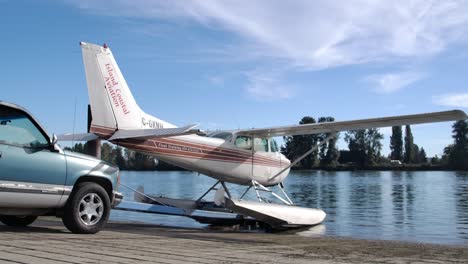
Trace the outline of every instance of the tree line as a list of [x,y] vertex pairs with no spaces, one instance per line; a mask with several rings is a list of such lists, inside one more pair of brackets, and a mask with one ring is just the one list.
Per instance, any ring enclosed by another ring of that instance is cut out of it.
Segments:
[[[340,155],[336,145],[338,138],[338,133],[335,139],[333,138],[299,162],[297,167],[301,169],[309,169],[317,165],[326,166],[334,166],[338,164],[338,159]],[[284,144],[281,148],[282,153],[291,160],[295,160],[296,159],[329,136],[329,134],[324,133],[321,134],[290,136],[284,137]],[[299,123],[300,125],[317,123],[316,119],[309,116],[304,116]],[[334,117],[318,117],[318,123],[330,122],[334,121]]]
[[452,168],[460,170],[468,170],[468,120],[462,120],[455,123],[452,127],[452,129],[454,142],[448,146],[444,148],[444,153],[442,158],[442,162],[448,164]]
[[[440,158],[436,156],[428,160],[425,149],[415,144],[410,125],[404,126],[404,137],[403,135],[403,126],[396,126],[392,127],[392,134],[390,140],[390,152],[389,156],[385,157],[381,154],[383,136],[378,129],[370,129],[349,131],[345,132],[344,140],[348,145],[348,150],[338,150],[336,146],[337,137],[331,140],[309,156],[296,165],[295,169],[333,168],[340,165],[350,165],[357,169],[383,165],[399,164],[410,165],[430,165],[442,167],[447,169],[468,170],[468,125],[467,120],[461,120],[452,125],[452,137],[455,142],[445,148],[443,156]],[[318,134],[314,135],[290,136],[284,138],[285,143],[281,149],[282,153],[291,160],[296,159],[326,138],[328,134]],[[299,124],[306,124],[317,123],[313,117],[307,116],[302,118]],[[333,117],[319,117],[318,123],[335,121]]]

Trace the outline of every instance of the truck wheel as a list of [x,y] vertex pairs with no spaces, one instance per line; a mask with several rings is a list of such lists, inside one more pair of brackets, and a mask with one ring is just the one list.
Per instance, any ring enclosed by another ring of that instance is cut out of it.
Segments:
[[33,223],[37,218],[37,216],[16,216],[4,215],[0,215],[0,222],[8,226],[15,227],[25,227]]
[[95,183],[89,182],[83,182],[76,186],[64,209],[64,214],[62,219],[64,224],[72,233],[83,234],[93,234],[100,231],[108,220],[110,212],[110,200],[108,195],[104,188]]

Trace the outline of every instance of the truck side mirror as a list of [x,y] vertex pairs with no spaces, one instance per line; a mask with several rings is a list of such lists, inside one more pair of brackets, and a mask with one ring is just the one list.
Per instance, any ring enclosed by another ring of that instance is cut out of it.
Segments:
[[53,145],[57,144],[58,140],[58,136],[57,138],[56,134],[53,134],[51,140],[50,138],[51,142],[50,141],[51,145]]
[[58,137],[54,134],[53,134],[51,139],[50,140],[50,144],[52,151],[56,152],[60,152],[62,151],[60,147],[57,143],[58,143]]

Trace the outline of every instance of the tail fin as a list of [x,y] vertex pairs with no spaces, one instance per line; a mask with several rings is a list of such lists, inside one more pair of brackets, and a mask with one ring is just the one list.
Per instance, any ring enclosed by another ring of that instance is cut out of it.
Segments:
[[80,45],[82,49],[83,58],[87,82],[89,98],[91,107],[92,119],[89,132],[107,136],[112,135],[116,130],[123,129],[173,128],[175,126],[152,116],[145,114],[137,104],[116,62],[111,51],[106,45],[102,46],[81,42]]

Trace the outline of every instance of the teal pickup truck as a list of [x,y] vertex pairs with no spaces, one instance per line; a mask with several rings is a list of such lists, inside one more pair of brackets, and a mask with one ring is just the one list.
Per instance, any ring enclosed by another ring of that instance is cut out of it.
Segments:
[[0,220],[4,225],[21,227],[31,224],[39,215],[54,215],[62,218],[64,224],[72,233],[84,233],[88,234],[100,231],[108,220],[111,207],[116,205],[122,200],[122,195],[116,191],[119,184],[119,169],[113,166],[93,157],[72,152],[64,151],[58,146],[56,136],[50,137],[35,118],[23,108],[17,105],[0,101]]

